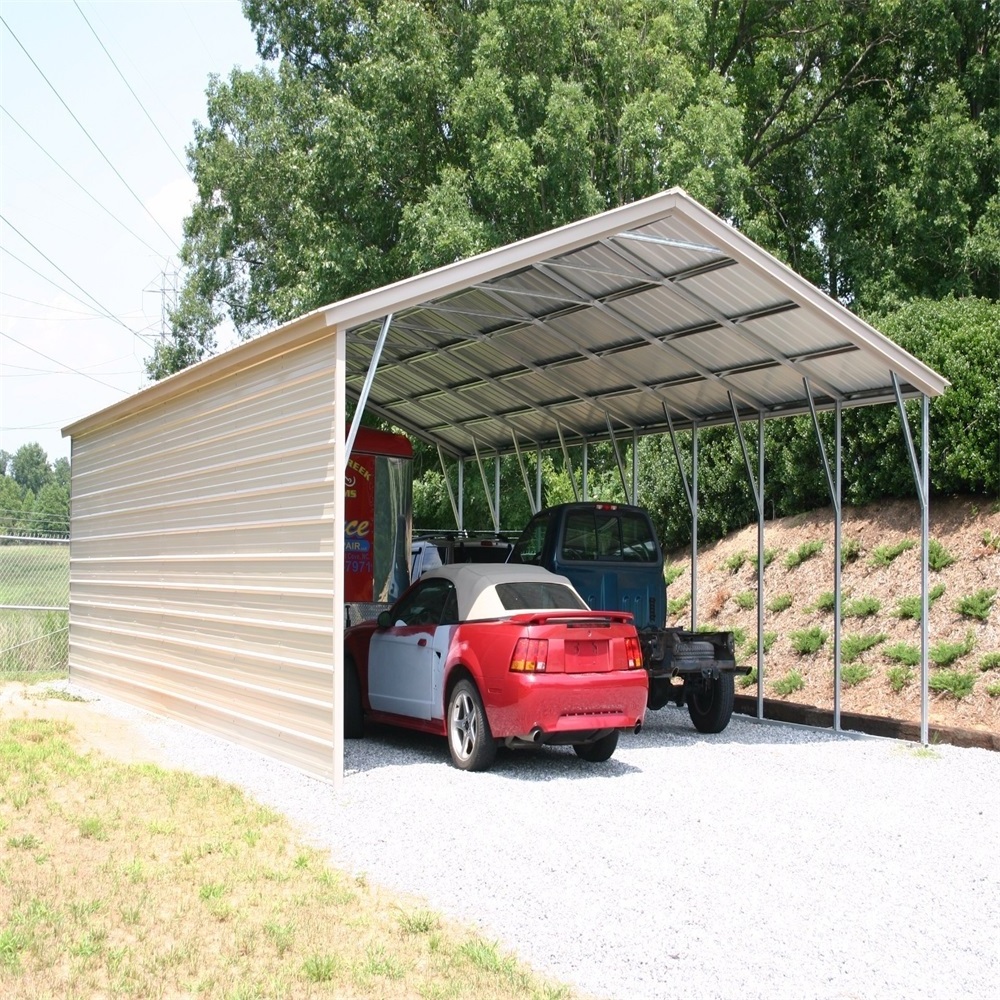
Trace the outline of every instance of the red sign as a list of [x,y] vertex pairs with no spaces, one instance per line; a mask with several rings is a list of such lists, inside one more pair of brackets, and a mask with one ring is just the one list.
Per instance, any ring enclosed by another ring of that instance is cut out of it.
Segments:
[[345,480],[345,531],[344,546],[345,566],[344,573],[345,601],[350,602],[372,602],[373,596],[374,563],[375,456],[355,453],[349,460]]

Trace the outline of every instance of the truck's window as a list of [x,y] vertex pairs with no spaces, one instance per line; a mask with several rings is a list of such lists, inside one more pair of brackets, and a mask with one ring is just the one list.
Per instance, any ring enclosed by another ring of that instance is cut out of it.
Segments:
[[495,588],[501,603],[506,610],[571,609],[586,609],[587,606],[572,589],[560,583],[534,582],[523,581],[519,582],[499,584]]
[[621,520],[621,528],[623,552],[624,559],[628,561],[657,562],[658,558],[658,548],[657,543],[650,531],[649,522],[643,517],[624,513]]
[[620,511],[581,511],[570,513],[566,520],[566,528],[561,555],[566,561],[630,561],[655,562],[657,558],[657,547],[646,519],[642,516]]
[[542,513],[532,520],[526,527],[516,543],[508,561],[515,564],[540,564],[545,540],[550,522],[550,515]]

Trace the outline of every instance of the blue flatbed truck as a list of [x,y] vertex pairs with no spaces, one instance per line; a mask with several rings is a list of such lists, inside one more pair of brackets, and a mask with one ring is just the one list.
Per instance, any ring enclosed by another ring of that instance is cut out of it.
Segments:
[[591,609],[631,611],[640,637],[645,667],[649,676],[649,709],[659,709],[672,702],[687,708],[694,727],[704,733],[719,733],[727,727],[734,708],[735,675],[748,673],[750,668],[737,666],[733,632],[694,632],[666,626],[667,600],[663,553],[647,510],[637,506],[592,502],[574,502],[551,507],[537,513],[526,526],[512,549],[508,562],[539,565],[569,578]]

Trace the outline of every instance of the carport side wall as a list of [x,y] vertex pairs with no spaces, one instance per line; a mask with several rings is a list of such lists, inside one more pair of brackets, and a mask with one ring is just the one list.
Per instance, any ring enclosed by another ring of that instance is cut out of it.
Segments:
[[206,730],[322,777],[332,777],[334,516],[339,484],[335,472],[335,359],[333,334],[159,403],[147,410],[73,438],[69,676],[80,685]]

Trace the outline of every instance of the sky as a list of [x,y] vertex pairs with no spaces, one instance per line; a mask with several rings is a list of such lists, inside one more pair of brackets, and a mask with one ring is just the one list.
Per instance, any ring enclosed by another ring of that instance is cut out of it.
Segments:
[[183,223],[196,193],[187,171],[185,149],[193,141],[195,121],[206,121],[206,91],[211,73],[225,77],[236,67],[250,70],[260,65],[253,34],[237,0],[0,0],[0,449],[12,454],[26,443],[39,442],[51,462],[70,455],[70,441],[60,429],[149,385],[144,363],[164,329],[164,310],[179,284],[178,265]]

